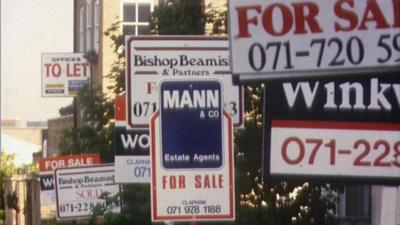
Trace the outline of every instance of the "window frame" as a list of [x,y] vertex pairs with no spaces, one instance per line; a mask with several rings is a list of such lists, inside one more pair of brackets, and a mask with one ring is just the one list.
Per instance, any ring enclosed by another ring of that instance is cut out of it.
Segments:
[[92,21],[93,23],[92,12],[92,0],[86,0],[86,43],[85,50],[87,51],[91,49],[93,41],[92,40],[93,35],[92,34],[93,28]]
[[101,11],[100,4],[100,0],[96,0],[94,6],[94,49],[98,54],[100,47],[100,20],[101,14],[100,9]]
[[[145,27],[145,26],[149,27],[150,23],[150,19],[148,22],[139,22],[139,4],[149,4],[150,6],[150,13],[153,12],[154,8],[154,1],[152,0],[123,0],[122,2],[121,0],[120,14],[122,19],[121,28],[121,33],[123,33],[124,26],[134,27],[134,34],[132,35],[138,35],[139,26],[141,26]],[[123,21],[124,17],[124,5],[126,4],[135,4],[135,21],[133,22],[129,22]]]
[[80,9],[79,20],[80,18],[79,25],[79,51],[82,52],[85,50],[85,41],[86,43],[85,36],[86,24],[85,19],[86,15],[85,12],[85,8],[83,5]]

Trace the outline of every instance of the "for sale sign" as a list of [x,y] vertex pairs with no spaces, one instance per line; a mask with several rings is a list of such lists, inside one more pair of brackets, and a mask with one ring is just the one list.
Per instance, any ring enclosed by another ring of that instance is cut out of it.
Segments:
[[225,109],[229,112],[233,119],[235,127],[243,127],[243,95],[242,88],[233,84],[229,66],[229,50],[227,37],[185,36],[147,36],[141,37],[135,36],[131,36],[126,38],[127,54],[126,86],[127,88],[127,125],[128,129],[139,129],[148,128],[151,116],[157,111],[158,107],[157,101],[158,95],[157,82],[163,78],[178,78],[183,79],[216,77],[224,82],[225,92],[225,99],[223,103]]
[[100,164],[100,157],[98,153],[92,154],[86,154],[65,156],[49,157],[39,159],[40,182],[41,188],[41,205],[56,205],[56,196],[54,186],[54,170],[58,168],[75,167],[91,165]]
[[130,130],[126,129],[126,117],[125,106],[126,102],[125,95],[116,96],[115,103],[115,141],[116,145],[115,156],[115,178],[117,183],[150,183],[150,158],[149,154],[150,142],[149,131],[146,129],[132,129]]
[[152,201],[152,221],[178,220],[182,221],[221,220],[235,220],[234,201],[233,161],[232,138],[232,120],[228,113],[224,111],[223,98],[223,86],[221,81],[213,79],[162,80],[159,85],[159,100],[160,108],[152,118],[150,131],[151,135],[152,189],[151,193]]
[[88,84],[90,77],[91,72],[88,60],[85,58],[83,53],[42,53],[42,69],[41,67],[42,74],[42,97],[71,97],[75,96],[80,88]]
[[366,1],[348,0],[310,1],[288,0],[251,0],[247,1],[237,0],[229,0],[230,45],[232,62],[231,66],[233,74],[240,74],[242,80],[281,78],[335,74],[346,75],[350,73],[370,73],[372,69],[378,71],[400,70],[399,64],[400,56],[400,0],[374,0]]
[[265,102],[266,106],[265,139],[266,164],[271,175],[278,176],[336,177],[340,179],[352,179],[357,178],[363,181],[376,182],[389,182],[400,183],[400,83],[396,73],[389,76],[372,76],[360,78],[313,79],[288,82],[269,82],[266,85]]
[[55,182],[57,201],[57,219],[70,219],[87,218],[91,216],[93,212],[93,208],[99,205],[106,208],[110,211],[115,212],[120,212],[120,204],[111,203],[107,206],[106,200],[101,198],[106,192],[110,198],[119,194],[119,185],[115,183],[114,170],[114,165],[102,164],[104,165],[72,168],[64,168],[56,169],[55,174]]

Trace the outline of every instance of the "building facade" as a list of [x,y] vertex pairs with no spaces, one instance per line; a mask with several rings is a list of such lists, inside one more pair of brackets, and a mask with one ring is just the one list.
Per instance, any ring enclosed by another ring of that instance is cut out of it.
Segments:
[[60,154],[60,145],[63,134],[64,131],[68,129],[73,128],[74,124],[74,119],[73,115],[66,115],[68,116],[64,116],[48,120],[48,128],[47,137],[48,135],[47,144],[47,156],[56,156]]

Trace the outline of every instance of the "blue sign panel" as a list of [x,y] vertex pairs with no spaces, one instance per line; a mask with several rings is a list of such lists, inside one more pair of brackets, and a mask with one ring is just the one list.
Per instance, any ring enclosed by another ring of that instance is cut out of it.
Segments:
[[217,80],[166,80],[161,82],[160,86],[160,90],[161,144],[162,164],[165,169],[184,169],[207,168],[218,168],[223,165],[222,122],[223,111],[222,84]]

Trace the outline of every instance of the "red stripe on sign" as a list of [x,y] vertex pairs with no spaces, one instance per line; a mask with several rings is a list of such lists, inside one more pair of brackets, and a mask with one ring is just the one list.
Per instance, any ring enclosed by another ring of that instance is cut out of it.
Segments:
[[152,175],[151,179],[152,179],[151,185],[152,197],[151,195],[152,207],[153,213],[152,214],[154,218],[157,218],[157,204],[156,206],[157,201],[157,197],[156,178],[156,164],[155,166],[156,160],[155,156],[156,148],[156,138],[155,134],[156,130],[156,121],[159,116],[160,112],[157,110],[151,119],[150,125],[151,149],[151,169]]
[[400,124],[386,123],[364,122],[337,121],[313,121],[291,120],[272,120],[271,127],[278,128],[308,128],[333,129],[356,130],[369,130],[388,131],[386,130],[395,131],[400,131]]
[[234,214],[234,194],[233,167],[234,167],[233,162],[233,139],[232,134],[233,136],[232,120],[231,116],[224,110],[224,115],[227,119],[228,123],[228,134],[229,140],[228,138],[229,144],[228,150],[229,152],[229,189],[230,209],[227,218],[233,218]]
[[126,96],[124,95],[119,95],[115,96],[115,120],[118,121],[125,121],[126,119]]

